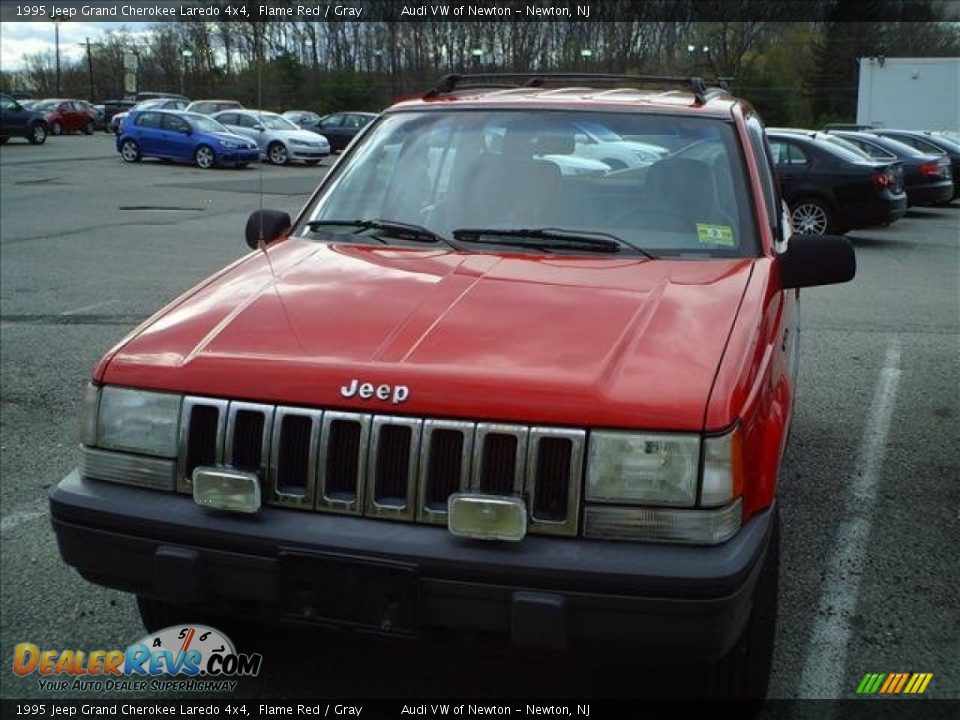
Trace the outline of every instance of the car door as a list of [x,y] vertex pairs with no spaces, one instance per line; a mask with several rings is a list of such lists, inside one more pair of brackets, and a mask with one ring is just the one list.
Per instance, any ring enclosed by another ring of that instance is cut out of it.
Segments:
[[330,143],[332,150],[338,150],[343,149],[350,139],[343,125],[345,117],[343,113],[339,113],[322,118],[317,127],[317,132],[325,136]]
[[250,115],[237,113],[237,117],[236,124],[228,126],[231,131],[251,139],[255,141],[262,152],[265,148],[265,135],[259,122],[256,117]]
[[191,159],[193,155],[193,149],[194,141],[190,124],[183,118],[172,114],[164,113],[162,117],[162,127],[159,131],[161,147],[165,156],[178,159]]
[[132,135],[140,147],[142,154],[157,155],[163,155],[161,142],[162,124],[162,116],[159,112],[140,112],[133,123],[125,122],[124,127],[125,133]]
[[3,95],[0,98],[0,131],[5,135],[14,135],[26,133],[26,120],[28,116],[28,112],[22,108],[18,102],[9,96]]
[[65,115],[66,121],[65,126],[69,131],[73,132],[81,130],[86,125],[87,119],[86,113],[78,102],[70,101],[64,104],[66,105]]

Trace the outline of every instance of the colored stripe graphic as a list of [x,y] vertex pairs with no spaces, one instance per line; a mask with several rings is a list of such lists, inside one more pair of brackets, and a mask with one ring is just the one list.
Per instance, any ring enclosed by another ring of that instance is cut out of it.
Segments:
[[862,679],[856,690],[856,694],[923,694],[933,677],[933,673],[866,673]]

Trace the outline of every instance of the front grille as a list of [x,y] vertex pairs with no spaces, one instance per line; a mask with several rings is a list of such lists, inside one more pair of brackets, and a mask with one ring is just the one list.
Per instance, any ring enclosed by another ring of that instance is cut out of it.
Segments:
[[189,397],[184,402],[181,426],[177,487],[182,492],[192,492],[191,474],[196,466],[223,464],[260,474],[267,505],[445,525],[448,499],[456,491],[521,496],[528,506],[530,532],[575,536],[577,532],[586,434],[583,430],[365,414]]

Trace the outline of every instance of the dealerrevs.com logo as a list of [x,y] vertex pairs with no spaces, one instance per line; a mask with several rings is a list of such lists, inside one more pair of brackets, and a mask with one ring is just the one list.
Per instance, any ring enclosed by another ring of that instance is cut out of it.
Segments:
[[32,643],[20,643],[14,648],[13,672],[22,678],[37,672],[40,690],[60,690],[139,691],[148,690],[233,691],[237,684],[236,677],[251,677],[259,675],[263,655],[238,653],[230,639],[220,631],[204,625],[170,626],[146,637],[122,650],[106,650],[42,649]]

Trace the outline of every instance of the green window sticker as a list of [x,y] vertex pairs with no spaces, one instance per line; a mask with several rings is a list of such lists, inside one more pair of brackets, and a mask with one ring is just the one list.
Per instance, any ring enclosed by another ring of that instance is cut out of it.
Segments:
[[699,243],[703,244],[728,247],[734,247],[736,243],[734,242],[732,227],[725,225],[698,223],[696,225]]

